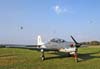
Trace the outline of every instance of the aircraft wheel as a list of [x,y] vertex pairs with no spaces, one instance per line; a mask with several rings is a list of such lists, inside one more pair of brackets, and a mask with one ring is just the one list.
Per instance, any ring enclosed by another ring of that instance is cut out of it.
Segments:
[[46,60],[45,59],[45,57],[42,57],[42,61]]

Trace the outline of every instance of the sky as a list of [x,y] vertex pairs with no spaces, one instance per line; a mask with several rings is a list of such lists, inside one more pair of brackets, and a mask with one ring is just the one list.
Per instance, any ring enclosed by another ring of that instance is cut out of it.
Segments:
[[[100,0],[0,0],[0,44],[36,44],[37,36],[40,34],[44,42],[49,40],[55,37],[56,38],[61,38],[66,40],[67,41],[72,41],[72,39],[70,37],[70,35],[74,35],[72,36],[75,37],[77,41],[81,42],[84,41],[89,41],[96,40],[100,41],[100,30],[99,32],[100,24]],[[20,27],[23,27],[23,29],[20,29]]]

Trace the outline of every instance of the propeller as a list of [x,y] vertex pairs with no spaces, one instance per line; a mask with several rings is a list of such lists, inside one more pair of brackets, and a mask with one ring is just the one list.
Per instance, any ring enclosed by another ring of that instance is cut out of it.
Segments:
[[72,40],[74,41],[75,45],[77,48],[81,46],[83,44],[78,43],[74,38],[75,37],[71,36]]

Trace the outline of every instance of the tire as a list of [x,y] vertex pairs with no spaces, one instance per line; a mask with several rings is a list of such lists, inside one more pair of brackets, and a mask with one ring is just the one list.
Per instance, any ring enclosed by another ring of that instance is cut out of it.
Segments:
[[46,60],[45,59],[45,57],[42,57],[42,61]]

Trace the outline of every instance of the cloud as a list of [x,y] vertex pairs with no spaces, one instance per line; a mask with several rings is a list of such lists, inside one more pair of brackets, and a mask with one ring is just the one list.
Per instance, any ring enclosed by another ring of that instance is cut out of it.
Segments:
[[67,12],[67,9],[65,8],[60,7],[62,6],[56,5],[53,7],[53,9],[56,14],[59,14]]

